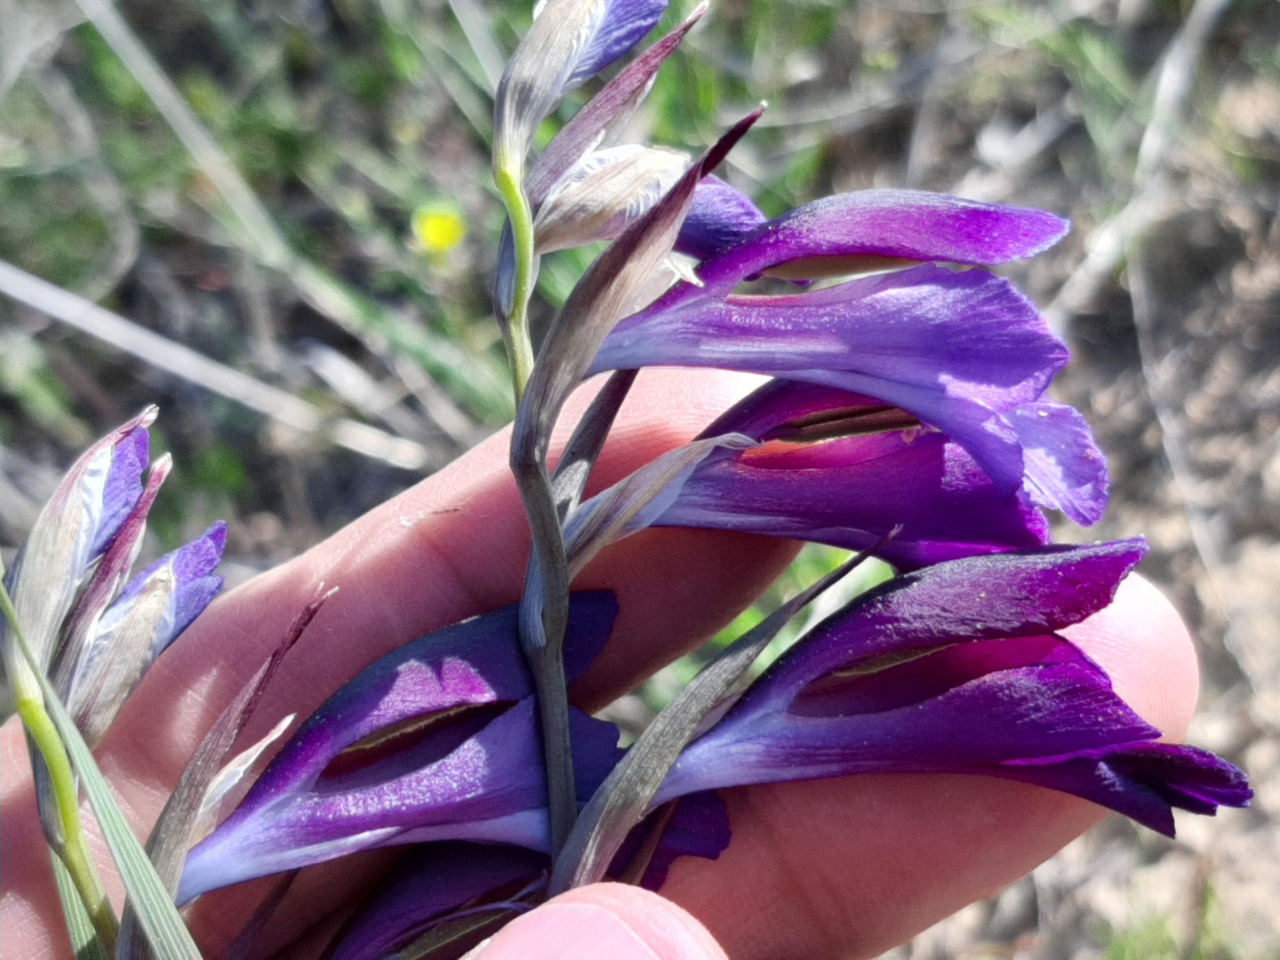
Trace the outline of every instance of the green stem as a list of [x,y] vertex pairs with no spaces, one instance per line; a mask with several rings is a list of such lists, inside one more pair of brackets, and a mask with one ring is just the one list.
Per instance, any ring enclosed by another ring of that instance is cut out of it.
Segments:
[[495,171],[496,184],[506,207],[511,224],[515,250],[515,272],[513,303],[503,331],[504,340],[511,365],[516,402],[519,403],[532,372],[534,361],[531,335],[528,324],[528,304],[532,293],[535,257],[532,214],[519,172],[510,168],[498,167]]
[[21,655],[5,657],[16,711],[48,771],[58,816],[61,843],[50,843],[62,861],[99,937],[110,953],[114,953],[118,930],[118,925],[89,854],[80,816],[78,787],[70,760],[52,719],[46,710],[43,696],[33,671],[38,668],[28,657],[28,648],[7,589],[0,582],[0,611],[8,621],[16,645],[21,651]]
[[[543,616],[540,623],[530,624],[522,617],[520,639],[534,679],[538,702],[547,786],[553,858],[565,843],[577,814],[563,648],[569,598],[567,563],[544,453],[532,450],[517,452],[513,449],[512,467],[526,507],[533,538],[534,563],[540,563],[544,573]],[[512,304],[502,332],[511,364],[517,407],[521,404],[534,367],[534,355],[528,321],[528,308],[537,269],[532,212],[522,182],[521,167],[495,159],[495,180],[509,215],[514,249],[515,270]]]

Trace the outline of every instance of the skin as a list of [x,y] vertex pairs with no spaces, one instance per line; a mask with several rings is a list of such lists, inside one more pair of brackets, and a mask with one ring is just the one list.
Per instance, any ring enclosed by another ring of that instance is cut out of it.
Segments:
[[[508,925],[474,955],[490,960],[521,957],[712,958],[871,957],[1024,874],[1106,814],[1087,802],[1034,787],[975,777],[884,775],[728,790],[733,842],[717,861],[678,860],[661,895],[611,884],[573,890]],[[436,628],[516,600],[522,587],[529,534],[507,469],[505,432],[293,561],[255,579],[220,599],[152,669],[97,753],[135,827],[145,836],[201,735],[277,642],[300,607],[325,589],[338,586],[269,689],[242,742],[257,738],[287,711],[305,716],[344,680],[383,652]],[[617,591],[622,612],[606,651],[572,692],[577,704],[599,707],[725,623],[790,562],[794,544],[730,534],[666,529],[647,532],[608,549],[576,585]],[[1112,607],[1068,633],[1111,672],[1120,695],[1171,739],[1183,737],[1195,702],[1198,676],[1190,638],[1175,612],[1151,585],[1131,576]],[[0,731],[0,823],[5,853],[0,865],[0,955],[38,960],[70,955],[36,815],[22,733],[12,721]],[[596,487],[689,439],[753,383],[746,377],[655,371],[640,378],[597,469]],[[382,862],[375,856],[304,874],[305,899],[270,925],[271,944],[283,946],[336,909]],[[263,880],[205,896],[192,911],[191,923],[208,957],[220,956],[269,884]],[[100,850],[100,863],[110,885],[109,858]]]

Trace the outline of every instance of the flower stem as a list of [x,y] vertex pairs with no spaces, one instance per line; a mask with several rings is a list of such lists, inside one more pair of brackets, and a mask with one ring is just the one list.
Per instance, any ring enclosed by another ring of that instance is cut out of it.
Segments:
[[14,644],[21,652],[12,657],[7,649],[5,660],[17,712],[28,735],[29,744],[34,745],[47,770],[56,808],[60,838],[45,836],[52,849],[62,861],[100,939],[109,953],[114,953],[119,928],[88,851],[80,815],[77,783],[66,749],[46,708],[43,695],[33,672],[38,667],[32,660],[8,591],[0,581],[0,611],[8,622]]
[[[512,467],[528,514],[534,544],[530,569],[543,570],[541,597],[529,597],[527,585],[523,605],[541,607],[541,616],[532,618],[521,617],[521,645],[535,682],[541,726],[553,857],[560,851],[573,825],[577,808],[563,648],[569,600],[569,582],[563,541],[544,450],[513,451]],[[508,212],[514,244],[515,269],[512,304],[502,331],[511,366],[517,407],[522,401],[535,364],[527,311],[536,269],[532,215],[519,167],[495,160],[495,180]]]
[[567,686],[563,663],[563,647],[568,618],[569,590],[568,566],[562,534],[544,458],[522,448],[513,452],[511,466],[529,518],[532,536],[532,554],[521,607],[520,634],[522,648],[535,682],[541,725],[553,858],[567,839],[577,815],[575,775],[573,769]]
[[495,181],[508,212],[515,249],[515,270],[513,303],[502,329],[503,337],[512,371],[515,399],[519,403],[533,369],[534,357],[528,321],[528,306],[534,281],[535,259],[532,214],[519,172],[507,166],[496,166]]

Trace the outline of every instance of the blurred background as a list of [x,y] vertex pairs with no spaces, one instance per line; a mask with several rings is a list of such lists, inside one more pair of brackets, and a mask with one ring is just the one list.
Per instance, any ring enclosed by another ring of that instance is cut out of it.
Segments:
[[[221,517],[230,522],[227,572],[234,583],[295,554],[450,459],[508,419],[512,407],[487,293],[501,214],[487,172],[492,87],[530,16],[526,5],[477,0],[0,0],[0,546],[9,560],[60,475],[85,445],[150,402],[162,408],[155,439],[178,463],[153,513],[151,552],[169,550]],[[1049,2],[788,0],[720,0],[661,74],[638,134],[660,144],[697,151],[762,98],[770,110],[721,171],[772,215],[824,193],[906,185],[1052,210],[1074,220],[1074,233],[1051,253],[1010,270],[1073,348],[1076,360],[1058,382],[1058,397],[1084,409],[1112,463],[1113,508],[1098,529],[1061,531],[1064,539],[1146,535],[1154,548],[1142,570],[1174,597],[1200,638],[1205,697],[1192,738],[1247,768],[1259,794],[1254,809],[1181,822],[1172,842],[1115,817],[997,898],[971,907],[887,956],[906,958],[1280,958],[1280,438],[1280,4],[1272,0],[1053,0]],[[593,253],[579,250],[546,259],[535,311],[549,317]],[[830,558],[807,554],[800,580]]]

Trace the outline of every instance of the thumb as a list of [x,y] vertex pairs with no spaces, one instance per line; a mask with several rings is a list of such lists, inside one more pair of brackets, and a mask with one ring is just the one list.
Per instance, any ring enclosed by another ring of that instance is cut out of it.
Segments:
[[573,960],[577,958],[608,957],[612,960],[727,960],[727,956],[702,925],[684,909],[658,895],[636,887],[607,882],[570,890],[511,922],[490,939],[465,956],[465,960]]

